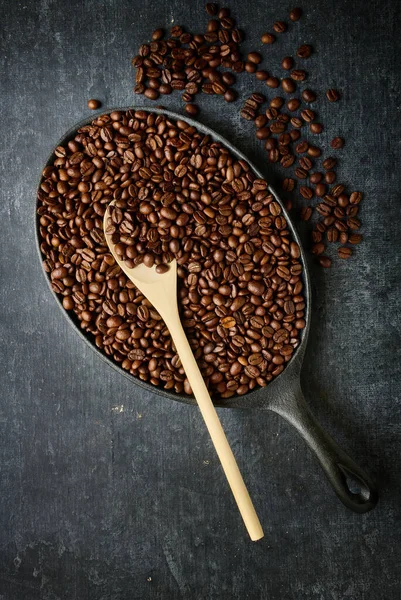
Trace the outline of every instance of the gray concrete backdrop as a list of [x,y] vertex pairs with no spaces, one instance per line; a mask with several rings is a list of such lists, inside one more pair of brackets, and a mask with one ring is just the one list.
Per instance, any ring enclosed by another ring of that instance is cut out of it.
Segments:
[[[132,94],[133,76],[130,60],[140,42],[147,39],[154,27],[180,23],[199,28],[207,21],[202,2],[115,0],[77,0],[1,1],[1,78],[0,321],[0,600],[399,600],[401,579],[400,520],[401,493],[400,304],[400,2],[391,0],[304,0],[305,17],[273,46],[265,49],[267,69],[303,42],[312,42],[317,52],[308,60],[309,86],[322,92],[333,85],[343,91],[339,104],[319,103],[320,118],[326,125],[324,145],[337,133],[347,138],[339,167],[340,180],[365,193],[361,214],[365,239],[351,261],[336,261],[333,270],[323,271],[310,264],[314,291],[314,313],[311,337],[302,377],[305,394],[316,415],[349,453],[377,479],[382,499],[374,512],[358,517],[339,503],[303,442],[277,415],[255,411],[221,411],[221,417],[265,528],[266,538],[258,544],[249,543],[197,410],[166,401],[135,386],[103,363],[79,338],[63,318],[47,288],[35,250],[33,213],[35,188],[44,160],[61,134],[88,113],[86,102],[91,96],[102,100],[105,107],[145,102]],[[277,171],[266,164],[260,145],[252,138],[252,127],[237,117],[241,101],[229,106],[215,98],[202,98],[200,119],[227,137],[265,169],[266,175],[274,182]],[[290,3],[230,2],[234,15],[247,33],[246,49],[259,48],[259,35],[277,19],[286,17]],[[244,92],[254,87],[250,75],[243,76],[237,88]],[[180,109],[179,94],[162,100],[165,107]]]

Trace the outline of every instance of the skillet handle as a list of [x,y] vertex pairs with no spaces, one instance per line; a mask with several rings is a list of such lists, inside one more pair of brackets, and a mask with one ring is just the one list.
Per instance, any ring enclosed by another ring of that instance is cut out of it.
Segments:
[[270,406],[271,410],[279,414],[295,428],[316,456],[328,479],[332,485],[337,495],[344,505],[356,513],[364,513],[373,509],[378,501],[378,495],[376,487],[369,477],[337,444],[322,427],[308,408],[299,384],[298,384],[296,392],[287,397],[285,403],[281,402],[276,407],[274,404]]

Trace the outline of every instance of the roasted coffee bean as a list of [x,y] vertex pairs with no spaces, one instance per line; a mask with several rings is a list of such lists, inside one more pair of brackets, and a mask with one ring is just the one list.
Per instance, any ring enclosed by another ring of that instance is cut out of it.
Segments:
[[299,107],[301,103],[299,99],[295,98],[293,98],[287,102],[287,107],[291,112],[295,112]]
[[264,128],[261,128],[256,131],[256,135],[257,139],[262,140],[266,139],[271,136],[271,132],[270,128],[266,127],[262,127]]
[[197,115],[199,111],[199,107],[195,104],[191,103],[187,103],[185,106],[185,110],[189,116],[195,116]]
[[308,103],[311,103],[315,101],[317,97],[315,93],[313,91],[309,89],[304,89],[306,90],[303,90],[301,95],[303,100]]
[[255,110],[245,107],[240,111],[240,116],[246,120],[254,120],[256,116],[256,114]]
[[335,89],[328,89],[326,93],[326,95],[327,99],[331,102],[335,102],[339,100],[340,96],[339,92]]
[[295,128],[300,128],[303,126],[303,122],[300,118],[294,117],[292,117],[290,121],[292,126]]
[[157,41],[161,40],[164,36],[164,32],[162,28],[157,28],[152,34],[152,41]]
[[354,245],[359,244],[362,240],[362,236],[361,234],[353,233],[350,235],[349,236],[348,241],[349,243]]
[[312,46],[308,44],[304,44],[300,46],[297,51],[297,55],[300,59],[301,58],[305,59],[310,57],[312,53]]
[[289,78],[284,78],[281,82],[282,87],[285,92],[288,93],[292,93],[295,91],[296,87],[296,86],[293,80]]
[[315,146],[310,145],[307,152],[309,156],[316,158],[320,156],[321,156],[321,149]]
[[346,246],[340,246],[338,249],[338,254],[339,258],[343,259],[347,259],[351,257],[352,253],[352,249]]
[[345,186],[341,184],[336,184],[331,190],[331,195],[335,197],[335,198],[338,197],[344,192]]
[[344,208],[348,206],[349,202],[349,198],[346,194],[342,193],[340,193],[337,198],[337,203],[339,207]]
[[[299,333],[305,325],[302,295],[300,249],[292,240],[281,206],[269,193],[267,182],[256,178],[245,161],[237,160],[220,142],[210,139],[185,122],[142,110],[128,110],[102,115],[80,130],[66,146],[57,148],[54,163],[44,170],[38,201],[41,247],[53,288],[60,297],[66,310],[73,311],[86,335],[95,341],[97,347],[134,376],[160,387],[182,393],[191,393],[168,331],[161,318],[139,291],[124,276],[107,248],[103,232],[103,218],[108,201],[115,200],[106,226],[112,234],[116,252],[131,268],[142,263],[163,273],[174,258],[177,262],[177,293],[183,325],[211,394],[218,397],[244,393],[266,383],[279,374],[299,344]],[[291,160],[292,153],[283,152],[293,138],[281,131],[280,144],[271,147],[269,157],[274,160]],[[161,48],[141,48],[143,61]],[[258,107],[264,98],[254,93],[249,100]],[[174,28],[173,35],[184,45],[182,29]],[[168,81],[182,81],[185,85],[199,82],[173,78]],[[275,120],[281,129],[287,123]],[[66,218],[73,210],[78,216]],[[144,62],[144,69],[154,68]]]
[[308,172],[302,168],[299,167],[295,169],[295,174],[298,179],[306,179],[308,176]]
[[302,9],[298,7],[296,7],[290,11],[289,17],[291,21],[295,22],[299,20],[301,17],[303,13]]
[[318,183],[315,188],[315,192],[316,196],[321,197],[323,197],[324,196],[326,192],[326,188],[325,184],[321,183]]
[[273,34],[269,33],[264,33],[261,37],[261,42],[264,44],[272,44],[275,42],[276,38]]
[[87,103],[89,109],[94,110],[100,108],[101,104],[102,103],[98,100],[94,99],[90,99]]
[[346,222],[349,229],[353,231],[359,229],[361,225],[361,224],[360,220],[355,217],[349,217]]
[[303,70],[297,69],[292,71],[291,70],[290,77],[295,81],[303,81],[306,79],[307,75],[305,71]]
[[334,183],[336,179],[336,175],[335,171],[326,171],[324,178],[326,183],[328,184],[332,184]]
[[301,219],[304,221],[309,221],[312,215],[312,208],[310,207],[302,207],[301,212]]
[[289,192],[293,191],[296,183],[294,179],[290,178],[285,178],[282,183],[282,189]]
[[206,6],[206,11],[209,16],[214,16],[217,14],[218,10],[217,4],[213,3],[207,3]]
[[266,80],[266,85],[271,88],[277,88],[280,84],[280,82],[278,78],[277,77],[269,76]]
[[236,91],[234,89],[230,88],[226,90],[224,94],[224,100],[229,103],[234,101],[237,99],[238,95]]
[[323,161],[322,165],[325,170],[329,170],[333,169],[336,165],[337,163],[337,159],[332,157],[329,157]]
[[322,243],[317,243],[312,246],[312,253],[316,255],[322,255],[325,250],[325,245]]
[[362,193],[360,192],[352,192],[349,198],[349,199],[350,204],[356,205],[360,203],[362,199]]
[[309,127],[311,132],[314,134],[318,134],[322,133],[323,129],[323,125],[319,123],[311,123]]
[[294,59],[291,57],[286,57],[284,58],[283,59],[281,65],[283,69],[287,70],[291,70],[294,64]]
[[302,197],[308,200],[310,200],[313,196],[314,195],[313,191],[310,187],[306,186],[301,186],[299,190]]
[[313,184],[317,184],[321,182],[323,178],[323,177],[322,173],[319,172],[315,172],[315,173],[310,174],[309,181]]
[[313,164],[310,158],[306,157],[302,157],[298,161],[301,167],[307,171],[309,171],[313,166]]
[[246,61],[245,64],[245,71],[249,73],[256,73],[257,69],[257,64],[254,63],[250,61]]
[[255,118],[255,125],[258,129],[262,128],[267,124],[268,120],[266,116],[267,115],[259,115],[259,116]]
[[282,157],[280,162],[283,167],[285,168],[289,168],[295,161],[295,156],[291,154],[287,154]]
[[267,71],[263,70],[258,70],[255,74],[256,79],[257,79],[260,81],[266,81],[269,76],[269,74]]
[[290,131],[289,130],[289,134],[291,138],[291,139],[293,142],[297,141],[300,137],[301,134],[299,130],[294,129]]
[[159,97],[159,92],[155,89],[150,88],[146,88],[144,92],[145,97],[146,97],[151,100],[157,100]]
[[284,105],[285,101],[282,97],[274,97],[270,102],[270,107],[278,109],[282,107]]
[[248,61],[257,65],[258,64],[262,61],[262,57],[260,53],[253,51],[247,55],[247,59]]
[[339,235],[338,231],[335,227],[331,227],[326,231],[327,240],[332,243],[335,242],[337,242]]
[[283,21],[278,21],[274,23],[273,28],[276,33],[282,33],[286,31],[287,31],[287,24]]
[[344,144],[344,139],[338,136],[338,137],[333,138],[331,142],[330,141],[330,146],[335,149],[339,149],[343,148]]
[[301,116],[301,117],[304,121],[309,122],[313,121],[315,118],[315,112],[309,109],[307,109],[300,112]]
[[330,268],[332,264],[332,260],[329,257],[322,255],[318,257],[318,261],[321,267],[322,266],[324,268]]

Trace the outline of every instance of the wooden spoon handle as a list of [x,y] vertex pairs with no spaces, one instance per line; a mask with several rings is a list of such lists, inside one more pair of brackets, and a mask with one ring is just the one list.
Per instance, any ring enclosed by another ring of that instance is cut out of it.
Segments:
[[264,535],[261,525],[239,469],[206,386],[183,329],[178,314],[173,314],[164,319],[172,337],[178,354],[194,394],[229,484],[252,542],[261,539]]

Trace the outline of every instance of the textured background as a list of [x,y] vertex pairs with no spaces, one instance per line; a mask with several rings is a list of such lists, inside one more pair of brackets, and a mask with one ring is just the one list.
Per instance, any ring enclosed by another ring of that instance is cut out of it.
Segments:
[[[277,59],[294,50],[300,42],[311,42],[318,52],[308,61],[311,88],[323,91],[332,85],[344,91],[341,103],[319,105],[328,139],[342,133],[348,142],[341,155],[340,179],[366,194],[361,213],[365,240],[353,259],[325,272],[310,265],[314,291],[314,313],[311,336],[302,376],[304,390],[314,412],[335,437],[378,481],[382,500],[373,512],[360,517],[346,510],[335,497],[303,442],[276,415],[254,411],[220,411],[222,421],[241,465],[265,529],[263,542],[249,543],[197,410],[167,401],[137,387],[104,364],[78,337],[61,315],[44,281],[35,248],[33,217],[36,181],[49,151],[63,132],[88,113],[86,102],[89,97],[100,98],[106,107],[133,104],[131,57],[156,25],[205,23],[203,2],[77,1],[3,1],[0,68],[1,153],[0,252],[1,267],[0,542],[0,600],[151,600],[155,599],[250,600],[399,600],[401,583],[400,516],[401,495],[400,302],[400,196],[399,189],[400,133],[400,3],[393,0],[304,0],[305,18],[266,52]],[[211,98],[203,98],[201,118],[263,165],[263,155],[251,135],[252,127],[238,119],[239,102],[230,106]],[[277,19],[286,16],[291,5],[255,1],[230,4],[241,26],[248,31],[247,48],[259,47],[259,35]],[[178,95],[162,100],[166,106],[179,109]],[[243,90],[250,89],[251,76],[241,78]],[[264,165],[267,175],[274,179],[274,172]]]

